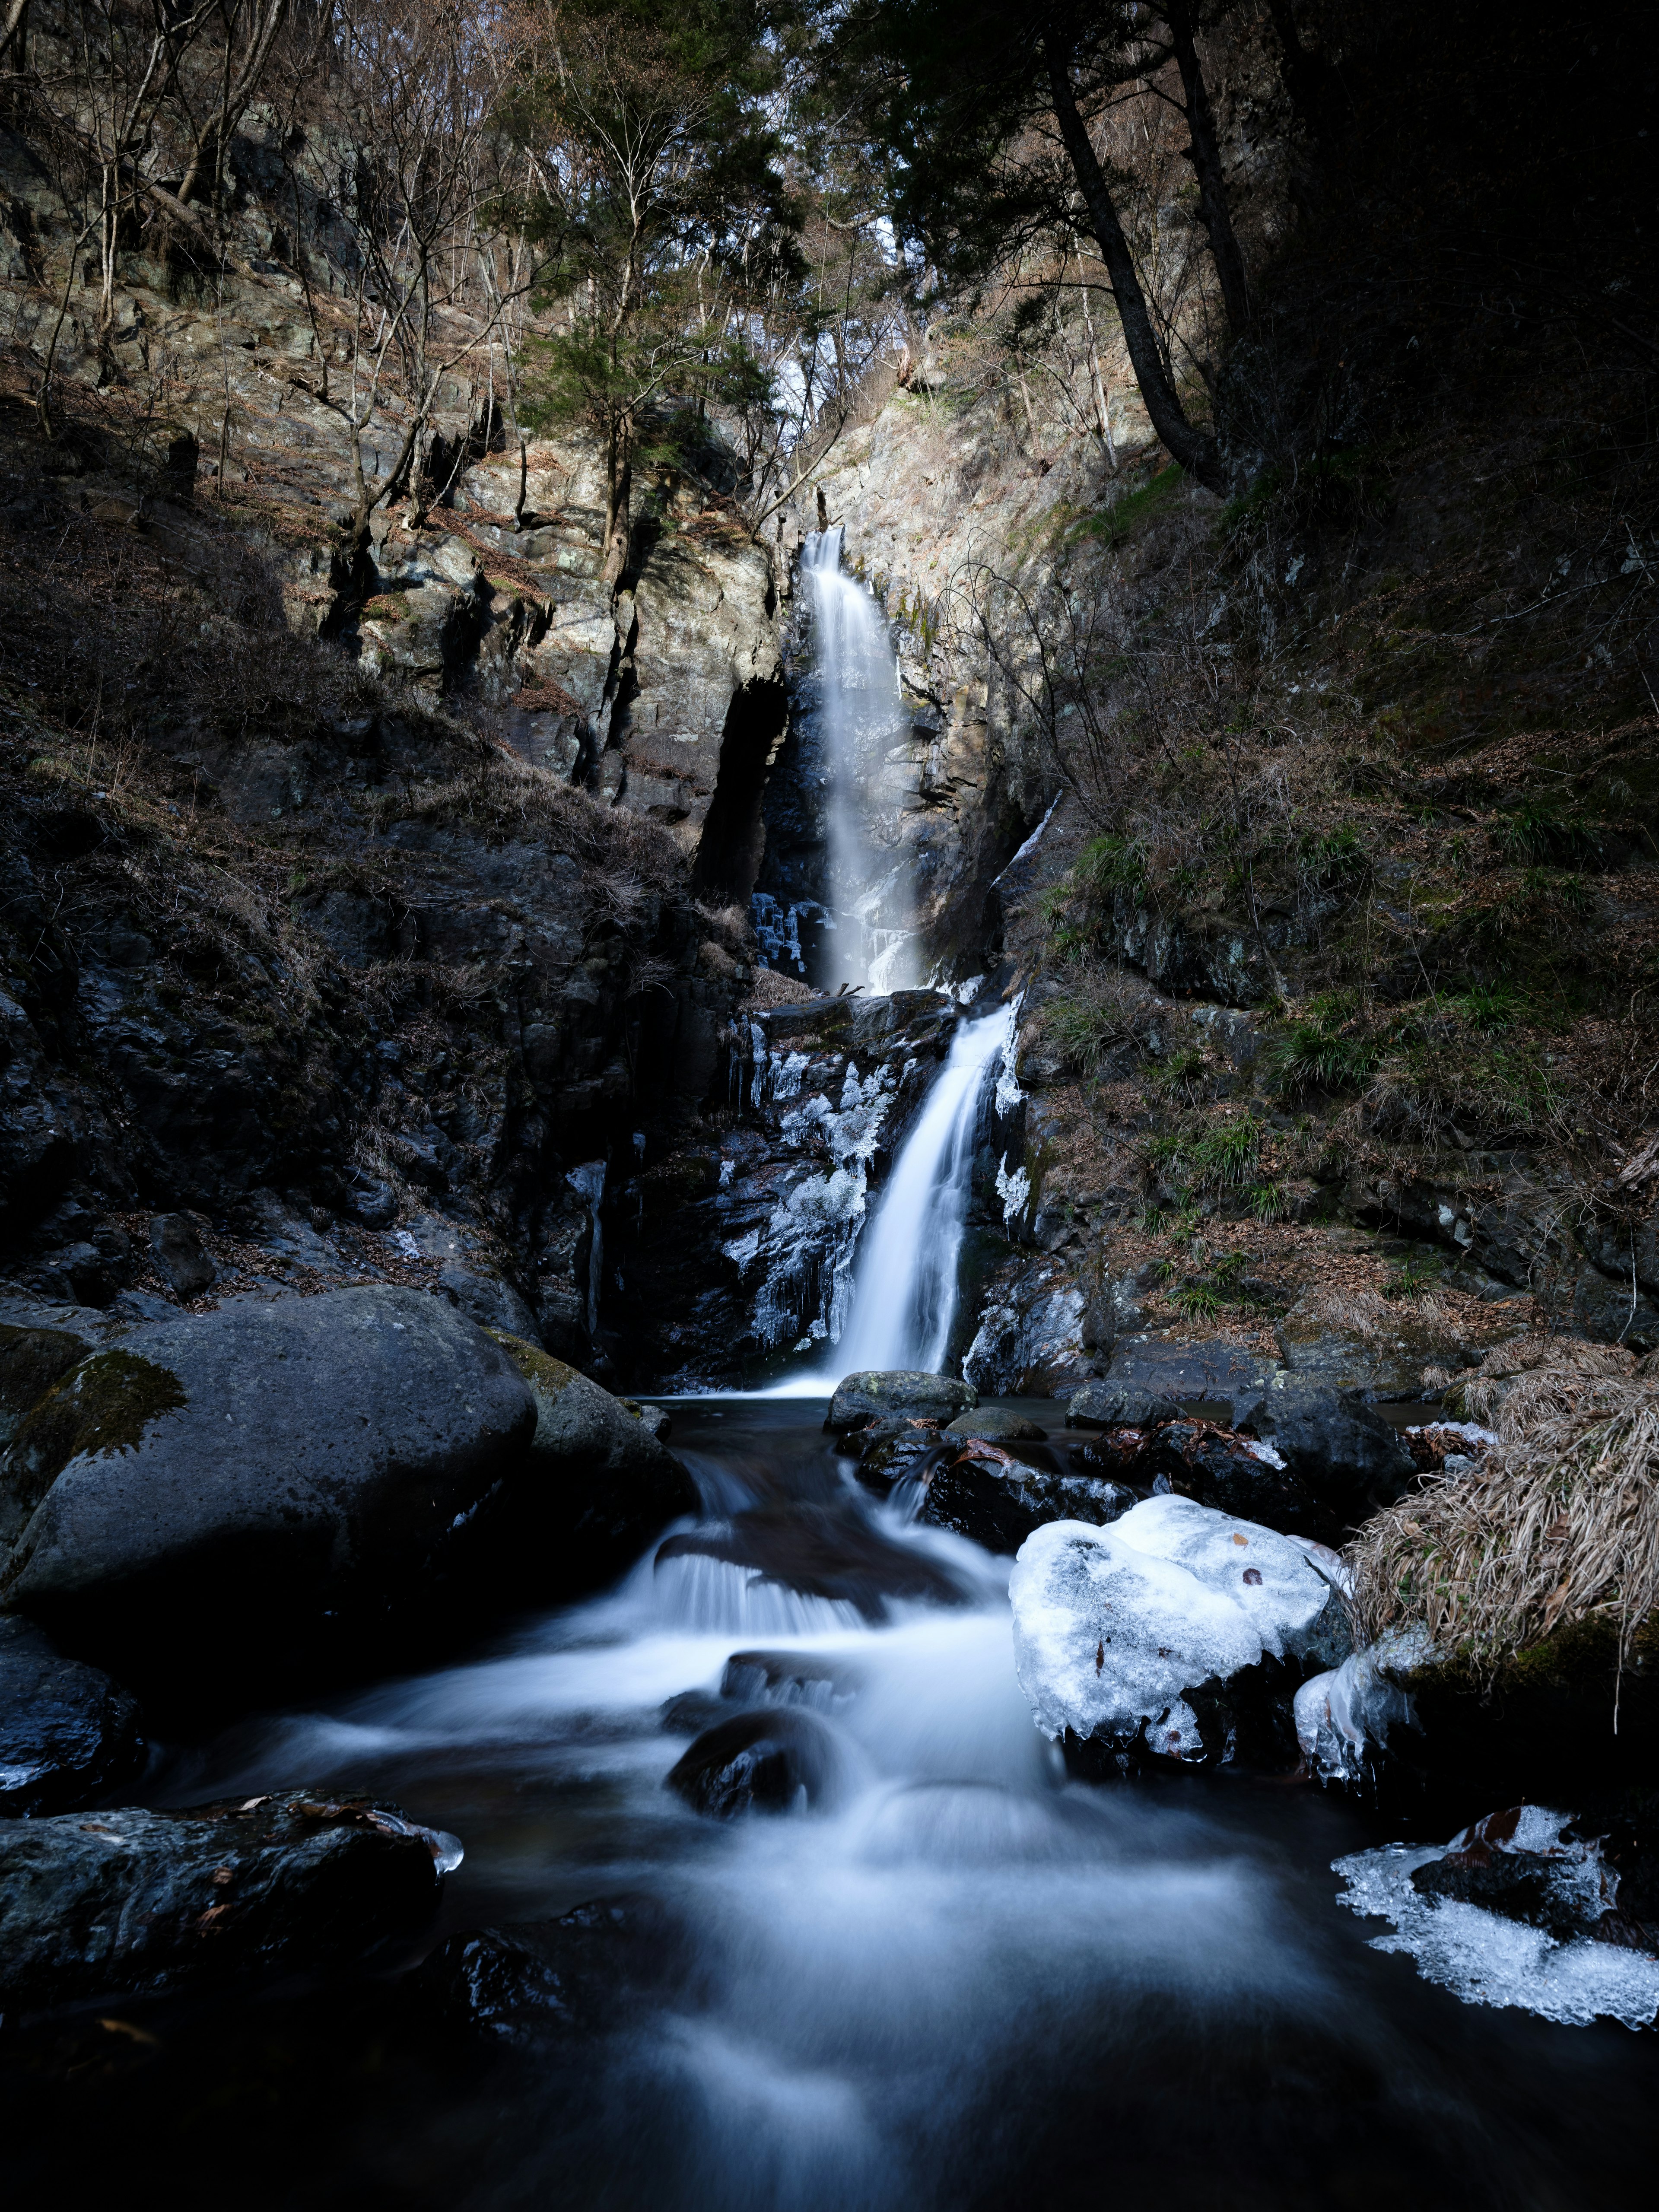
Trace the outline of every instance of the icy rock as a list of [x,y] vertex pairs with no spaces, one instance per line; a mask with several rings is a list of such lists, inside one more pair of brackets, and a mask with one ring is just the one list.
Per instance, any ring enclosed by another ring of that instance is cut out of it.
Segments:
[[1226,1682],[1268,1660],[1291,1663],[1328,1650],[1341,1632],[1340,1597],[1298,1545],[1278,1533],[1171,1495],[1145,1500],[1107,1528],[1062,1521],[1039,1528],[1022,1547],[1010,1582],[1017,1671],[1041,1729],[1054,1741],[1069,1736],[1189,1759],[1218,1755],[1224,1749],[1225,1716],[1202,1725],[1190,1694]]
[[1571,1834],[1572,1815],[1532,1804],[1485,1816],[1442,1847],[1393,1845],[1338,1859],[1332,1869],[1349,1884],[1338,1900],[1358,1914],[1389,1919],[1394,1932],[1371,1938],[1371,1948],[1411,1955],[1420,1975],[1468,2002],[1522,2008],[1562,2024],[1585,2024],[1605,2015],[1635,2028],[1659,2020],[1659,1960],[1638,1947],[1617,1906],[1618,1876],[1604,1859],[1600,1841]]
[[1391,1632],[1344,1661],[1339,1668],[1306,1680],[1296,1692],[1294,1711],[1297,1736],[1305,1762],[1323,1782],[1360,1783],[1376,1770],[1394,1728],[1419,1726],[1411,1695],[1402,1679],[1431,1660],[1431,1647],[1421,1631]]

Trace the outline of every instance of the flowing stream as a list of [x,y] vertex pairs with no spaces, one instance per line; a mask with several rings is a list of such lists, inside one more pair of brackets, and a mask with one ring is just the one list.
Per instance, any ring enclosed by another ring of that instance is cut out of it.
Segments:
[[[1467,2008],[1365,1946],[1370,1929],[1335,1907],[1332,1858],[1381,1838],[1360,1811],[1315,1790],[1234,1772],[1109,1788],[1072,1783],[1034,1728],[1012,1670],[1004,1560],[908,1521],[862,1492],[822,1429],[822,1402],[702,1400],[675,1407],[676,1437],[716,1527],[750,1513],[804,1538],[794,1575],[786,1540],[770,1579],[712,1556],[644,1559],[612,1595],[531,1621],[470,1660],[300,1713],[257,1718],[175,1761],[165,1785],[174,1802],[294,1784],[377,1788],[467,1842],[438,1931],[544,1920],[597,1898],[648,1899],[667,1932],[617,1943],[615,2009],[587,2033],[479,2050],[404,2021],[396,1980],[126,2013],[167,2054],[106,2135],[124,2170],[164,2169],[177,2190],[214,2166],[219,2113],[234,2115],[235,2202],[667,2212],[919,2212],[1118,2205],[1145,2210],[1595,2212],[1644,2200],[1659,2138],[1654,2039]],[[664,1732],[664,1701],[734,1680],[723,1710],[794,1695],[811,1706],[835,1754],[819,1802],[721,1822],[696,1814],[664,1783],[690,1735]],[[823,1586],[842,1539],[865,1564],[854,1597]],[[882,1596],[886,1572],[933,1583],[932,1598]]]

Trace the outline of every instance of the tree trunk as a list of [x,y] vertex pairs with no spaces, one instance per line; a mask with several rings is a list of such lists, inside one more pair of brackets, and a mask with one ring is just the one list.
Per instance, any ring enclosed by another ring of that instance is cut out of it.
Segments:
[[26,57],[25,46],[28,0],[0,0],[0,60],[3,60],[15,41],[17,46],[16,69],[21,74]]
[[630,550],[631,459],[631,423],[613,423],[607,440],[607,499],[601,581],[612,593],[617,590],[628,566]]
[[1229,324],[1235,335],[1243,331],[1249,319],[1249,304],[1243,261],[1232,224],[1212,111],[1196,46],[1194,18],[1189,9],[1176,0],[1164,0],[1164,10],[1183,87],[1190,143],[1189,154],[1198,187],[1200,216],[1208,234]]
[[1127,351],[1155,430],[1175,459],[1208,489],[1223,495],[1228,487],[1213,439],[1190,422],[1168,374],[1129,248],[1097,158],[1077,105],[1069,72],[1069,54],[1050,36],[1043,43],[1056,119],[1083,196],[1119,312]]

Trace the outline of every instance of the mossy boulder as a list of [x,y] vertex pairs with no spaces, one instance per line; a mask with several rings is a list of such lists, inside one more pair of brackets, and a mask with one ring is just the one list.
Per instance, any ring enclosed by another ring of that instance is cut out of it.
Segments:
[[833,1394],[825,1422],[826,1429],[842,1435],[871,1421],[902,1415],[948,1421],[978,1407],[978,1395],[973,1386],[956,1377],[910,1370],[863,1370],[843,1376]]
[[35,1617],[76,1655],[103,1660],[129,1680],[210,1659],[217,1684],[282,1679],[354,1624],[362,1629],[433,1598],[434,1586],[463,1571],[477,1540],[473,1519],[516,1472],[538,1419],[530,1389],[495,1343],[441,1299],[416,1291],[373,1285],[302,1298],[228,1304],[209,1315],[145,1327],[84,1361],[57,1383],[27,1417],[13,1454],[40,1494],[0,1579],[0,1605]]
[[547,1591],[553,1595],[593,1588],[625,1570],[669,1522],[699,1510],[699,1495],[691,1477],[640,1414],[569,1364],[520,1338],[494,1330],[490,1334],[532,1391],[537,1416],[525,1471],[514,1486],[513,1518],[546,1548]]

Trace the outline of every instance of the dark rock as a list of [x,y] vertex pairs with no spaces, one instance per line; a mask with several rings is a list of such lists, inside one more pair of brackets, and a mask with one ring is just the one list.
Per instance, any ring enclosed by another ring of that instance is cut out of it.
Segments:
[[1174,1400],[1145,1386],[1125,1382],[1097,1381],[1087,1383],[1070,1398],[1065,1417],[1066,1428],[1150,1428],[1180,1418],[1182,1407]]
[[499,1346],[437,1298],[412,1291],[374,1286],[223,1309],[137,1330],[72,1369],[24,1419],[5,1480],[33,1510],[0,1583],[5,1605],[40,1620],[76,1652],[124,1654],[124,1673],[213,1647],[216,1677],[280,1669],[337,1615],[371,1621],[400,1601],[430,1601],[431,1578],[459,1557],[468,1518],[521,1462],[537,1418],[532,1394]]
[[1355,1527],[1403,1495],[1417,1478],[1412,1453],[1401,1437],[1373,1410],[1359,1389],[1337,1390],[1317,1381],[1283,1373],[1271,1380],[1239,1417],[1239,1424],[1274,1446],[1314,1502],[1317,1524],[1303,1532],[1338,1541]]
[[653,1434],[653,1426],[577,1370],[519,1338],[491,1331],[532,1391],[537,1416],[527,1472],[516,1486],[512,1516],[532,1535],[556,1545],[552,1588],[592,1588],[627,1569],[668,1522],[699,1510],[699,1496],[690,1475]]
[[380,1230],[390,1227],[398,1216],[397,1199],[389,1185],[358,1172],[352,1180],[346,1194],[346,1206],[353,1217],[366,1227]]
[[804,1705],[830,1713],[850,1702],[862,1686],[864,1677],[857,1668],[843,1661],[810,1653],[749,1650],[731,1655],[722,1673],[720,1698],[749,1706]]
[[794,1504],[757,1509],[668,1538],[657,1550],[657,1568],[678,1558],[702,1556],[751,1569],[760,1578],[805,1595],[851,1604],[869,1621],[883,1620],[890,1599],[919,1599],[943,1604],[962,1603],[963,1593],[943,1568],[922,1554],[884,1538],[864,1517],[841,1507]]
[[663,1702],[658,1715],[662,1733],[691,1738],[698,1735],[728,1717],[728,1709],[720,1698],[702,1691],[686,1691]]
[[648,1434],[665,1444],[672,1432],[672,1418],[665,1408],[629,1397],[619,1397],[617,1402],[640,1421]]
[[1286,1467],[1277,1466],[1251,1449],[1250,1441],[1205,1421],[1181,1419],[1163,1425],[1147,1436],[1126,1479],[1156,1491],[1164,1486],[1206,1505],[1286,1533],[1312,1535],[1324,1517],[1304,1482]]
[[1260,1396],[1267,1382],[1279,1371],[1277,1362],[1265,1360],[1230,1344],[1211,1341],[1120,1338],[1107,1370],[1107,1382],[1136,1387],[1186,1405],[1202,1401],[1228,1404],[1235,1425],[1243,1419],[1243,1408]]
[[1033,1468],[1007,1455],[969,1445],[963,1452],[932,1472],[917,1518],[925,1524],[949,1528],[999,1555],[1012,1555],[1036,1528],[1055,1520],[1079,1520],[1101,1526],[1115,1520],[1137,1502],[1137,1492],[1121,1482],[1088,1472],[1065,1474]]
[[419,2008],[451,2030],[479,2034],[516,2046],[567,2038],[591,2039],[610,2028],[632,2001],[661,1986],[689,1963],[681,1926],[659,1903],[647,1897],[623,1897],[588,1902],[555,1919],[473,1929],[449,1937],[409,1977],[404,1987]]
[[157,1269],[180,1298],[191,1299],[202,1295],[217,1279],[217,1269],[203,1249],[198,1229],[187,1214],[174,1213],[155,1216],[150,1224],[149,1245]]
[[1544,1930],[1559,1942],[1586,1935],[1605,1940],[1604,1917],[1624,1901],[1617,1870],[1604,1863],[1601,1839],[1572,1834],[1572,1815],[1527,1803],[1488,1814],[1459,1833],[1440,1856],[1413,1870],[1412,1885],[1424,1897],[1469,1904]]
[[438,1281],[441,1292],[469,1318],[485,1328],[533,1341],[538,1331],[535,1316],[526,1301],[511,1285],[499,1277],[447,1262],[440,1268]]
[[902,1414],[945,1420],[975,1407],[978,1395],[969,1384],[953,1377],[908,1370],[866,1370],[843,1376],[833,1395],[825,1423],[827,1429],[842,1435],[872,1420]]
[[1004,1408],[981,1407],[959,1417],[945,1426],[943,1433],[948,1437],[980,1438],[1000,1443],[1045,1441],[1048,1431],[1026,1418]]
[[789,1706],[739,1714],[699,1735],[665,1781],[697,1811],[712,1817],[727,1818],[754,1809],[778,1812],[793,1809],[804,1796],[807,1805],[820,1804],[833,1787],[838,1761],[832,1737],[812,1713]]
[[858,1479],[867,1486],[884,1494],[900,1480],[920,1474],[929,1455],[939,1449],[943,1439],[938,1421],[895,1417],[870,1423],[865,1429],[854,1431],[843,1441],[859,1452]]
[[387,1935],[421,1928],[436,1906],[443,1871],[459,1861],[454,1839],[410,1824],[396,1808],[364,1797],[292,1791],[175,1813],[125,1808],[9,1823],[0,1829],[0,2005],[33,2008],[112,1993],[138,1993],[360,1953]]
[[137,1701],[102,1671],[63,1657],[35,1625],[14,1616],[0,1618],[0,1816],[11,1817],[67,1811],[133,1779],[144,1762]]

